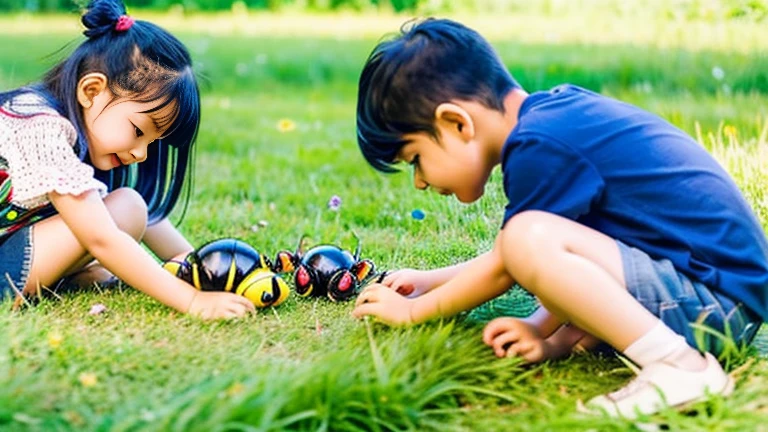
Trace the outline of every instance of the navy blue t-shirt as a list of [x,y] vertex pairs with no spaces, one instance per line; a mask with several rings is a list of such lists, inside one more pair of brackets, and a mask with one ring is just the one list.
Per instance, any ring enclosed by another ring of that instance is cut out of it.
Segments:
[[742,303],[768,321],[768,244],[763,230],[751,208],[730,176],[702,146],[685,133],[659,117],[638,108],[575,86],[563,85],[546,92],[533,93],[526,98],[520,109],[518,123],[509,136],[502,153],[504,187],[508,200],[503,223],[524,210],[541,210],[568,218],[645,252],[655,259],[667,258],[681,272]]

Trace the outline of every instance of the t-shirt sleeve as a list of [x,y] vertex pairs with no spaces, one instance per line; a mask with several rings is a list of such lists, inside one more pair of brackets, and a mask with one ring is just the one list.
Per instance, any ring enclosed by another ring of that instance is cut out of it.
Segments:
[[89,190],[96,190],[103,194],[107,191],[106,185],[94,178],[94,168],[79,159],[72,148],[77,136],[73,126],[65,118],[51,115],[40,115],[27,120],[24,128],[16,131],[17,153],[18,157],[11,169],[14,201],[26,207],[31,207],[46,199],[49,192],[78,195]]
[[508,200],[502,226],[515,214],[528,210],[539,210],[559,215],[574,220],[589,212],[591,206],[600,196],[604,188],[604,181],[590,161],[568,145],[549,139],[534,137],[526,137],[511,143],[511,150],[505,155],[503,171],[504,189]]

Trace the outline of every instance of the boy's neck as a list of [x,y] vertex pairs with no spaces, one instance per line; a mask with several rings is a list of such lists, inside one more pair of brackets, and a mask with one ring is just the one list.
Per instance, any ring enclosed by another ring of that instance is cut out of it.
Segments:
[[498,114],[498,118],[488,124],[486,143],[491,157],[496,164],[500,163],[502,150],[506,142],[508,137],[517,124],[519,112],[522,104],[529,94],[523,90],[518,88],[511,91],[504,97],[504,112],[494,111]]

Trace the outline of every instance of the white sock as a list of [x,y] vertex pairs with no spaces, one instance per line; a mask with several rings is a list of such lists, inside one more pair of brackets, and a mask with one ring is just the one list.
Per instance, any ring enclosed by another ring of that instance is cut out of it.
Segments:
[[654,363],[671,356],[676,358],[680,352],[684,352],[692,349],[686,342],[685,338],[673,331],[660,320],[659,320],[655,326],[649,331],[637,339],[624,350],[624,354],[636,364],[642,368],[652,363]]

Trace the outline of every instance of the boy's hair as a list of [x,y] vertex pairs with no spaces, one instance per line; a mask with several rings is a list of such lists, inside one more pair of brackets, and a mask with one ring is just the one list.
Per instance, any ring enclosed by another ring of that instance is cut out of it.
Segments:
[[[121,0],[91,0],[81,20],[86,28],[84,34],[87,38],[70,56],[51,69],[38,85],[0,95],[0,102],[24,91],[35,91],[45,98],[52,106],[75,125],[79,137],[76,149],[81,159],[88,160],[86,132],[76,94],[79,79],[88,73],[99,72],[107,76],[109,89],[115,96],[145,103],[160,102],[152,111],[158,111],[172,103],[175,108],[171,115],[159,119],[158,128],[166,128],[165,137],[149,146],[147,158],[143,163],[119,167],[109,171],[97,171],[96,176],[107,184],[110,190],[126,186],[134,188],[142,195],[148,206],[150,223],[156,222],[169,214],[183,192],[187,203],[191,186],[193,150],[200,120],[200,101],[198,84],[191,67],[191,57],[182,43],[168,32],[149,22],[137,20],[131,25],[121,27],[116,24],[126,12]],[[185,184],[184,180],[188,173],[191,179]]]
[[367,60],[359,80],[357,111],[357,136],[359,146],[368,163],[378,170],[385,172],[397,171],[393,165],[396,155],[406,143],[402,137],[406,134],[424,132],[437,138],[434,114],[438,104],[457,100],[476,101],[489,108],[504,112],[503,100],[508,93],[519,86],[488,42],[474,30],[452,20],[430,19],[406,22],[395,37],[378,43]]

